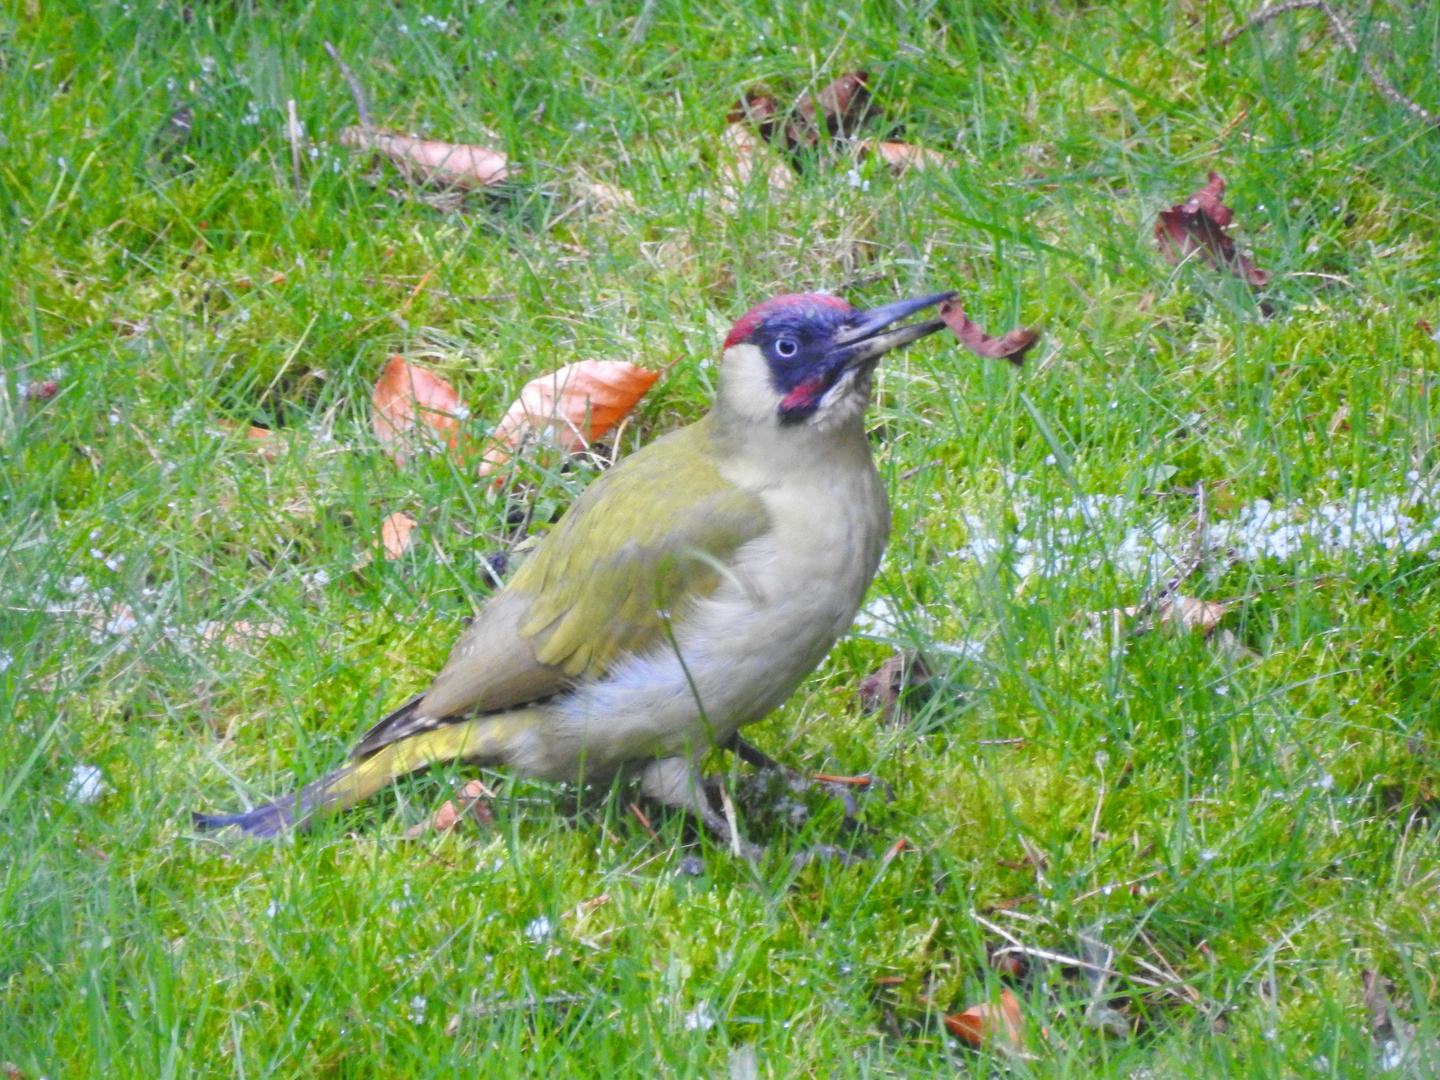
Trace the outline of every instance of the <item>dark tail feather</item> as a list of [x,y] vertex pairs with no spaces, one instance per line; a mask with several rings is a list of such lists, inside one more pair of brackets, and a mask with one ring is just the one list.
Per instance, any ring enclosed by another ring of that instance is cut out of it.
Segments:
[[353,766],[346,766],[302,788],[297,792],[243,813],[233,814],[212,814],[192,813],[194,827],[202,831],[214,831],[234,827],[243,835],[258,838],[273,837],[293,827],[303,831],[308,828],[315,811],[325,805],[327,796],[335,783],[353,771]]
[[[294,794],[239,814],[214,814],[191,813],[194,828],[203,831],[216,831],[233,827],[246,836],[261,838],[272,837],[293,827],[303,830],[308,827],[315,811],[323,807],[334,784],[355,770],[353,763],[306,786]],[[424,695],[420,693],[386,716],[367,732],[350,754],[352,762],[359,762],[380,749],[408,735],[440,726],[441,722],[426,718],[416,719],[417,707]]]
[[274,802],[255,808],[248,812],[235,814],[205,814],[197,812],[192,813],[192,821],[195,828],[201,831],[215,831],[235,826],[243,835],[260,838],[272,837],[290,828],[294,821],[295,813],[293,800]]
[[379,721],[362,736],[350,753],[351,760],[363,759],[385,746],[422,731],[444,726],[445,721],[434,718],[418,716],[418,707],[425,694],[417,695]]

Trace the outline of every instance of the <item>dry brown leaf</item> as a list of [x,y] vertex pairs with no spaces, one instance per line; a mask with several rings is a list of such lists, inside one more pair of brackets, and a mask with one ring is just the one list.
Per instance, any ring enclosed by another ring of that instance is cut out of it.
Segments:
[[1176,263],[1197,252],[1213,267],[1230,271],[1255,288],[1263,287],[1269,281],[1269,274],[1261,270],[1246,256],[1238,251],[1227,231],[1233,220],[1234,211],[1223,203],[1226,181],[1211,169],[1204,188],[1184,202],[1160,213],[1154,231],[1159,248],[1168,261]]
[[729,123],[720,137],[719,170],[722,192],[727,199],[733,202],[750,184],[757,173],[763,173],[768,188],[773,191],[788,190],[795,185],[796,175],[788,165],[754,132],[743,123]]
[[573,911],[566,911],[562,913],[562,918],[568,918],[572,917],[580,918],[607,904],[611,901],[611,895],[603,893],[577,904]]
[[868,714],[883,709],[885,722],[893,722],[899,713],[900,702],[908,691],[924,685],[932,676],[925,661],[915,649],[897,651],[877,669],[859,682],[857,692],[862,712]]
[[1210,636],[1210,643],[1213,652],[1232,663],[1239,663],[1259,659],[1261,654],[1245,646],[1231,630],[1222,628]]
[[501,151],[484,147],[415,138],[383,129],[368,129],[361,127],[346,127],[338,133],[339,142],[346,147],[372,151],[387,158],[420,183],[469,190],[481,189],[499,184],[511,177],[507,154]]
[[991,359],[1004,359],[1016,366],[1023,365],[1026,353],[1038,342],[1039,332],[1031,329],[1015,329],[998,336],[990,336],[976,323],[969,319],[960,305],[954,301],[947,301],[940,306],[939,315],[965,347],[978,356]]
[[930,149],[906,143],[868,139],[864,139],[857,144],[861,153],[872,153],[879,157],[894,175],[899,176],[910,170],[923,171],[931,168],[944,169],[952,167],[953,162],[943,154]]
[[[1218,602],[1209,602],[1185,596],[1166,596],[1154,608],[1158,626],[1199,631],[1207,634],[1214,629],[1229,610],[1229,606]],[[1145,606],[1132,606],[1121,609],[1125,615],[1133,618],[1147,614]]]
[[478,472],[482,477],[497,472],[509,463],[514,453],[542,438],[550,438],[569,454],[580,450],[601,437],[630,411],[661,374],[624,361],[580,361],[529,381],[496,427]]
[[[273,430],[251,425],[244,427],[249,449],[267,462],[272,463],[277,459],[279,453],[277,433]],[[223,418],[216,421],[216,427],[228,433],[238,432],[242,429],[242,425],[232,420]]]
[[727,115],[727,124],[747,123],[751,125],[767,140],[773,138],[777,130],[780,120],[777,106],[772,96],[747,91],[745,96],[735,105]]
[[632,212],[638,210],[638,205],[633,195],[627,190],[619,186],[578,176],[572,182],[572,189],[575,195],[599,212],[622,211]]
[[1008,988],[1002,989],[999,1004],[982,1003],[971,1007],[960,1013],[943,1017],[943,1022],[952,1033],[973,1047],[998,1044],[1006,1049],[1023,1052],[1025,1047],[1024,1019],[1018,1000]]
[[401,445],[418,444],[429,449],[443,446],[453,452],[459,449],[459,419],[469,416],[455,390],[447,381],[430,371],[410,364],[397,354],[389,360],[373,391],[373,426],[377,439],[395,461],[402,466],[406,459]]
[[1372,970],[1362,968],[1363,1001],[1368,1015],[1371,1036],[1375,1044],[1385,1053],[1386,1057],[1399,1063],[1405,1060],[1416,1036],[1418,1026],[1401,1018],[1392,996],[1396,987],[1391,980]]
[[58,381],[53,379],[35,381],[23,385],[22,396],[24,400],[32,402],[44,402],[54,397],[58,391]]
[[869,74],[862,70],[841,75],[819,91],[812,100],[806,99],[797,104],[797,111],[806,118],[814,118],[817,112],[831,135],[850,134],[864,120],[869,109],[871,95],[868,86]]
[[410,839],[419,838],[429,831],[444,832],[453,828],[467,813],[481,824],[489,824],[493,820],[486,800],[494,795],[480,780],[472,780],[456,793],[458,800],[447,800],[425,821],[417,823],[406,830],[405,836]]
[[792,149],[800,145],[813,147],[818,144],[821,130],[831,136],[851,135],[867,116],[870,100],[867,72],[862,71],[842,74],[813,95],[804,95],[795,103],[794,122],[785,125],[786,138]]
[[409,547],[412,542],[412,532],[417,526],[417,521],[403,512],[396,512],[386,517],[381,527],[381,541],[387,560],[398,559]]

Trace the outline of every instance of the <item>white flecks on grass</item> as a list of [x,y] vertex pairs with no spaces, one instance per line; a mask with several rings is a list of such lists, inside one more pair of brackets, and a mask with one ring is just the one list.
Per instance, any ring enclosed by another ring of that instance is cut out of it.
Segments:
[[551,936],[554,931],[554,922],[547,916],[542,914],[531,920],[525,927],[525,937],[532,942],[539,943]]
[[1045,506],[1018,493],[1007,508],[1016,525],[1006,534],[989,527],[979,513],[957,511],[969,535],[966,546],[949,552],[953,558],[987,564],[1007,554],[1013,557],[1011,568],[1019,577],[1057,578],[1106,566],[1123,577],[1150,579],[1166,575],[1198,545],[1208,561],[1252,563],[1267,559],[1283,562],[1304,556],[1353,556],[1372,563],[1384,553],[1409,553],[1440,557],[1440,498],[1412,472],[1403,493],[1354,489],[1342,497],[1316,505],[1275,503],[1257,498],[1226,519],[1210,521],[1198,536],[1193,522],[1174,523],[1151,516],[1147,505],[1125,496],[1093,496]]
[[97,802],[110,790],[104,781],[104,775],[101,769],[92,765],[81,764],[73,766],[71,777],[66,786],[65,793],[67,800],[84,805],[92,804]]
[[708,1031],[715,1027],[720,1020],[707,1002],[702,1001],[698,1003],[689,1011],[685,1013],[682,1019],[684,1030],[689,1031]]
[[408,1005],[408,1013],[410,1021],[417,1025],[424,1023],[427,1003],[427,997],[417,994],[410,999]]

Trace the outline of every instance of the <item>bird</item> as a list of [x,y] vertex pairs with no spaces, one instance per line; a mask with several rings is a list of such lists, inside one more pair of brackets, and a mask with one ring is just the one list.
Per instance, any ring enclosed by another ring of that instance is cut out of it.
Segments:
[[890,530],[889,503],[863,426],[876,367],[885,354],[943,328],[943,319],[894,325],[957,294],[943,292],[862,309],[828,293],[785,294],[755,305],[734,323],[723,343],[712,408],[700,419],[649,444],[600,475],[573,503],[507,583],[484,603],[429,686],[366,731],[342,766],[291,794],[240,814],[194,814],[196,828],[270,837],[361,802],[402,776],[442,763],[502,766],[534,779],[591,783],[638,779],[641,795],[692,812],[715,835],[739,844],[729,822],[705,797],[700,761],[711,748],[746,748],[738,733],[781,705],[851,626],[881,560]]

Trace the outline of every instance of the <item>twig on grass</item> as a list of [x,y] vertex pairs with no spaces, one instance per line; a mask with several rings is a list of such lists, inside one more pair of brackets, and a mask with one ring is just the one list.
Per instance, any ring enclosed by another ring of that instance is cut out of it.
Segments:
[[1227,46],[1250,30],[1291,12],[1304,9],[1319,10],[1325,15],[1334,33],[1348,51],[1360,61],[1362,69],[1376,90],[1391,103],[1404,109],[1414,118],[1430,126],[1440,126],[1440,115],[1430,111],[1413,99],[1403,94],[1369,57],[1363,54],[1353,27],[1346,17],[1326,0],[1283,0],[1283,2],[1263,7],[1238,28],[1227,33],[1212,45],[1203,46],[1199,51]]
[[1140,636],[1153,628],[1144,624],[1161,602],[1172,598],[1183,583],[1188,580],[1204,566],[1207,526],[1207,505],[1203,483],[1197,482],[1195,490],[1197,503],[1194,533],[1189,554],[1185,563],[1160,589],[1152,592],[1143,599],[1134,612],[1135,624],[1132,636]]
[[355,105],[360,126],[368,132],[374,128],[363,88],[357,78],[330,42],[326,41],[322,44],[326,52],[337,65],[349,88]]
[[300,125],[297,114],[295,99],[291,98],[287,102],[287,108],[288,132],[291,150],[293,182],[297,198],[303,198],[302,189],[301,164],[302,158],[301,144],[302,140]]

